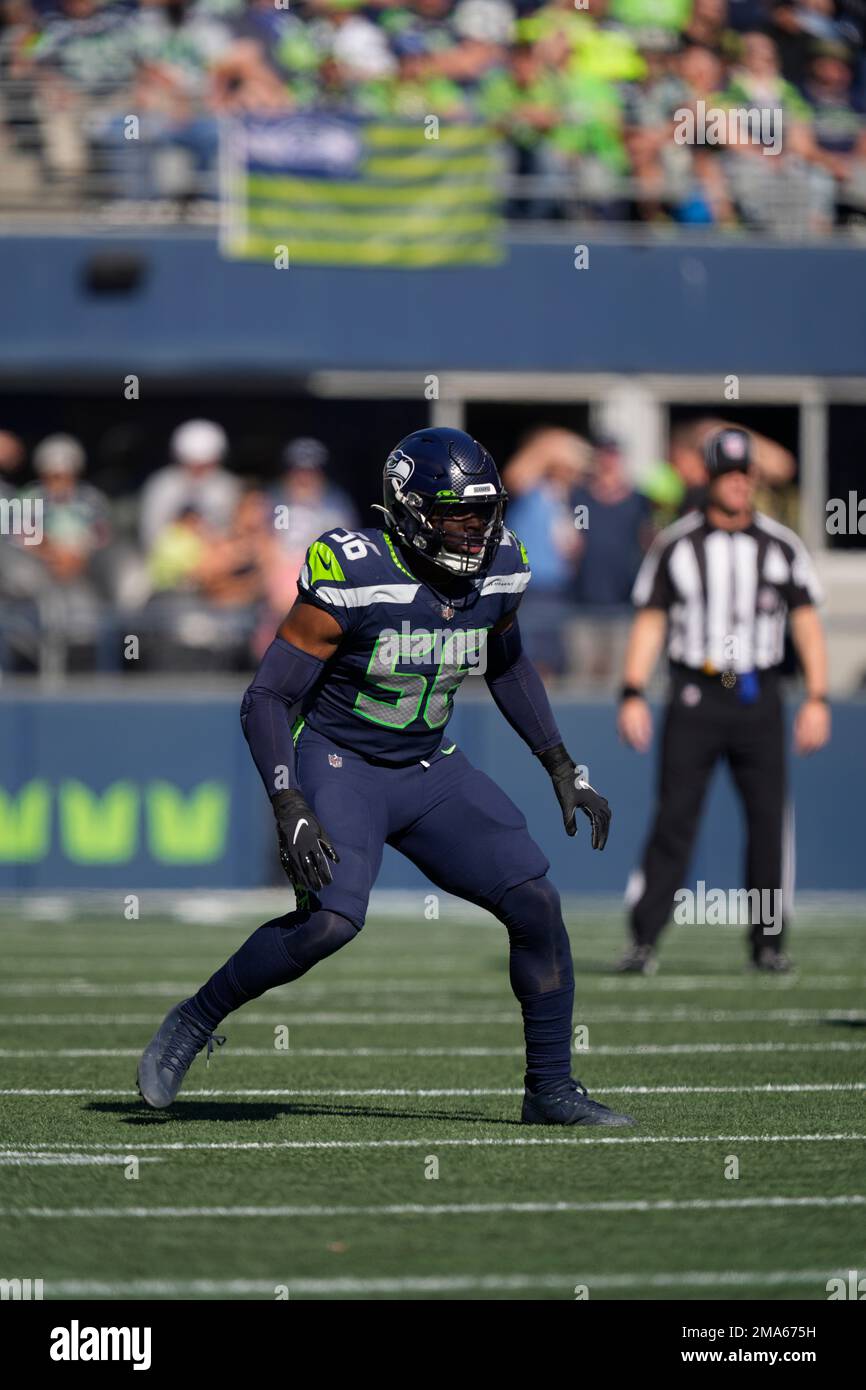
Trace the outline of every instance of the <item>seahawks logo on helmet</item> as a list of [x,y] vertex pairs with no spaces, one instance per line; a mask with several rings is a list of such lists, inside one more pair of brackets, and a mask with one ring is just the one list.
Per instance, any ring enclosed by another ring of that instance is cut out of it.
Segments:
[[414,460],[397,447],[388,458],[385,467],[385,474],[386,478],[394,480],[402,489],[409,480],[415,468]]
[[[502,537],[505,493],[494,461],[485,447],[462,430],[444,426],[417,430],[397,443],[385,461],[383,481],[383,504],[377,508],[385,513],[389,526],[403,545],[421,553],[431,563],[458,575],[477,575],[489,570]],[[449,510],[455,514],[445,520]]]

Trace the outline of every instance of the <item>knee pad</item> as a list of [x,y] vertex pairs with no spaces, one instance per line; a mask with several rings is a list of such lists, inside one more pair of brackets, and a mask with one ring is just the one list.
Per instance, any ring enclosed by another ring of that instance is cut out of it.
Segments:
[[[237,991],[241,1001],[258,997],[267,990],[295,980],[308,971],[318,961],[333,953],[357,934],[357,929],[346,918],[330,912],[304,909],[292,912],[262,925],[243,944],[226,965],[233,989]],[[238,1002],[228,1007],[239,1007]]]
[[548,877],[544,875],[515,886],[506,891],[495,910],[496,915],[509,928],[536,930],[553,929],[562,925],[561,903],[559,893]]
[[354,938],[361,929],[341,914],[322,909],[313,912],[299,911],[287,915],[280,927],[280,935],[283,948],[299,975],[305,973],[319,961],[333,954]]
[[546,875],[525,882],[508,890],[494,911],[507,928],[510,943],[512,984],[518,994],[545,993],[566,987],[574,981],[569,938],[562,917],[560,895]]

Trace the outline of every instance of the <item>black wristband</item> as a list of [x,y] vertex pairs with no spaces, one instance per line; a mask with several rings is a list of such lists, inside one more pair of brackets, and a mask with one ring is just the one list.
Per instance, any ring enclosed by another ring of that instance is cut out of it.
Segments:
[[644,692],[642,688],[632,685],[625,684],[621,687],[620,694],[620,702],[632,698],[644,698]]
[[559,773],[565,770],[569,772],[573,769],[574,763],[563,743],[559,743],[553,747],[542,751],[536,754],[539,761],[551,777],[555,777]]

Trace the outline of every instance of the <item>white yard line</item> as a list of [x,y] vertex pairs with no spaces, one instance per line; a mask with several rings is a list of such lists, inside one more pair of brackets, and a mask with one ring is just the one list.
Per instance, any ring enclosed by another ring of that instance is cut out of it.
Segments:
[[42,1149],[38,1151],[23,1151],[19,1150],[0,1150],[0,1166],[23,1167],[62,1166],[124,1166],[133,1158],[138,1162],[162,1162],[162,1158],[148,1156],[140,1157],[125,1150],[124,1155],[90,1154],[83,1152],[60,1153]]
[[[578,1003],[575,1020],[580,1023],[651,1023],[796,1022],[843,1022],[866,1023],[866,1011],[851,1009],[780,1009],[758,1010],[698,1009],[598,1008]],[[281,1013],[240,1012],[224,1026],[253,1025],[276,1026],[280,1024],[342,1026],[485,1026],[520,1025],[518,1005],[506,1012],[485,1014],[474,1011],[468,1014],[457,1013],[325,1012],[296,1012],[289,1000]],[[125,1014],[26,1014],[0,1015],[0,1027],[39,1026],[43,1027],[94,1026],[138,1026],[154,1028],[160,1020],[157,1013]]]
[[12,983],[0,984],[0,997],[70,996],[91,997],[107,997],[118,995],[145,997],[166,995],[181,998],[196,990],[196,981],[178,982],[174,981],[128,982],[99,982],[68,980],[42,981],[21,981]]
[[[202,1088],[184,1088],[183,1097],[228,1098],[292,1098],[301,1097],[344,1098],[348,1097],[411,1098],[511,1097],[523,1095],[523,1088],[456,1087],[452,1088],[377,1087],[365,1088],[341,1088],[321,1087],[299,1088]],[[845,1083],[810,1083],[688,1086],[684,1085],[655,1086],[639,1085],[600,1087],[598,1093],[606,1095],[701,1094],[748,1094],[854,1092],[866,1091],[866,1082]],[[138,1095],[133,1088],[0,1088],[0,1097],[33,1097],[126,1098]]]
[[[87,979],[86,972],[93,970],[95,962],[54,956],[42,963],[38,958],[19,958],[6,952],[7,968],[12,965],[40,972],[38,979],[0,983],[0,997],[27,997],[47,995],[93,997],[121,995],[148,997],[165,995],[182,997],[194,991],[213,964],[171,958],[171,968],[197,972],[184,981],[132,981]],[[767,993],[791,990],[861,990],[866,983],[862,974],[822,974],[806,970],[779,978],[764,978],[746,974],[722,976],[704,975],[668,975],[653,977],[579,975],[579,990],[586,996],[593,992],[662,993],[712,990],[740,992],[755,988]],[[506,979],[467,982],[465,969],[448,978],[431,979],[417,975],[407,979],[382,977],[390,993],[424,994],[435,992],[501,996],[509,993]],[[326,997],[342,993],[365,996],[374,992],[374,982],[361,975],[351,978],[303,983],[304,995]],[[130,956],[111,962],[113,968],[130,964]]]
[[641,1214],[768,1209],[812,1208],[828,1209],[866,1206],[866,1194],[851,1194],[827,1197],[809,1195],[797,1197],[772,1195],[723,1199],[617,1200],[586,1202],[513,1202],[424,1204],[420,1203],[353,1205],[195,1206],[41,1207],[0,1208],[0,1217],[32,1219],[216,1219],[374,1217],[524,1214],[529,1215],[606,1213]]
[[736,1270],[593,1274],[584,1272],[499,1275],[442,1275],[381,1278],[371,1277],[293,1278],[284,1274],[268,1279],[249,1278],[168,1280],[156,1279],[117,1281],[46,1279],[43,1284],[49,1297],[108,1297],[129,1298],[201,1296],[225,1297],[255,1295],[273,1299],[277,1289],[288,1288],[290,1295],[438,1293],[517,1291],[532,1288],[560,1290],[564,1298],[572,1299],[576,1285],[585,1285],[592,1292],[638,1289],[810,1286],[822,1291],[830,1277],[847,1275],[847,1271],[802,1269],[766,1271]]
[[641,976],[579,977],[579,988],[588,990],[591,981],[599,992],[618,992],[622,989],[634,994],[643,990],[654,994],[668,992],[684,992],[714,990],[741,992],[746,989],[759,989],[767,993],[780,988],[787,991],[792,989],[809,991],[845,989],[858,990],[863,988],[864,982],[861,975],[816,975],[805,969],[778,978],[749,976],[744,970],[743,975],[726,977],[700,976],[663,976],[647,978]]
[[[785,1043],[769,1041],[747,1043],[651,1044],[626,1046],[604,1045],[588,1047],[575,1055],[617,1057],[711,1055],[715,1053],[845,1053],[866,1051],[866,1043],[839,1041],[816,1043]],[[523,1056],[523,1047],[472,1047],[392,1048],[382,1047],[330,1048],[291,1048],[229,1046],[219,1053],[221,1065],[227,1058],[276,1057],[283,1059],[306,1057],[331,1058],[409,1057],[428,1058]],[[89,1058],[104,1057],[131,1058],[140,1056],[141,1047],[126,1048],[58,1048],[52,1049],[0,1048],[0,1058]]]
[[[200,890],[141,889],[148,930],[175,936],[177,921],[206,930],[211,927],[240,931],[292,909],[291,895],[284,888],[217,890],[203,897]],[[61,924],[67,931],[102,931],[122,922],[122,897],[116,889],[59,892],[52,894],[4,894],[0,902],[2,916],[27,933],[44,924],[50,929]],[[420,886],[417,890],[374,889],[371,899],[368,925],[371,932],[402,933],[413,930],[412,922],[425,932],[474,927],[502,931],[501,925],[487,913],[445,893],[441,895],[440,918],[434,923],[422,921],[424,894],[427,890]],[[851,892],[798,893],[797,918],[808,923],[808,932],[849,932],[864,910],[864,893]],[[625,911],[621,894],[564,894],[563,906],[567,922],[577,928],[610,931],[613,923],[621,929]],[[138,891],[134,882],[129,891]]]
[[18,1144],[14,1151],[30,1150],[63,1152],[68,1149],[79,1151],[138,1153],[143,1151],[176,1152],[230,1152],[378,1150],[422,1148],[433,1149],[442,1148],[531,1147],[593,1145],[618,1145],[772,1143],[807,1143],[811,1142],[856,1143],[866,1142],[866,1133],[723,1135],[616,1136],[582,1132],[578,1133],[516,1137],[410,1138],[367,1140],[271,1140],[175,1141],[137,1140],[131,1145],[118,1141],[107,1141],[88,1143]]

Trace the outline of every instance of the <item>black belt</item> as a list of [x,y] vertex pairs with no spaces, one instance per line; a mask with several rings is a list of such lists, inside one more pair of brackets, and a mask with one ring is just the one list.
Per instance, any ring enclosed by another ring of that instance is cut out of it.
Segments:
[[[678,676],[698,683],[717,684],[725,673],[721,670],[709,672],[704,668],[691,667],[678,661],[670,660],[668,664],[671,676]],[[781,664],[769,668],[757,669],[757,674],[762,681],[779,677],[784,673]]]
[[[424,760],[416,756],[408,760],[394,761],[374,757],[355,749],[354,753],[365,761],[375,766],[389,768],[396,770],[418,765]],[[440,745],[426,756],[427,761],[433,758]]]

